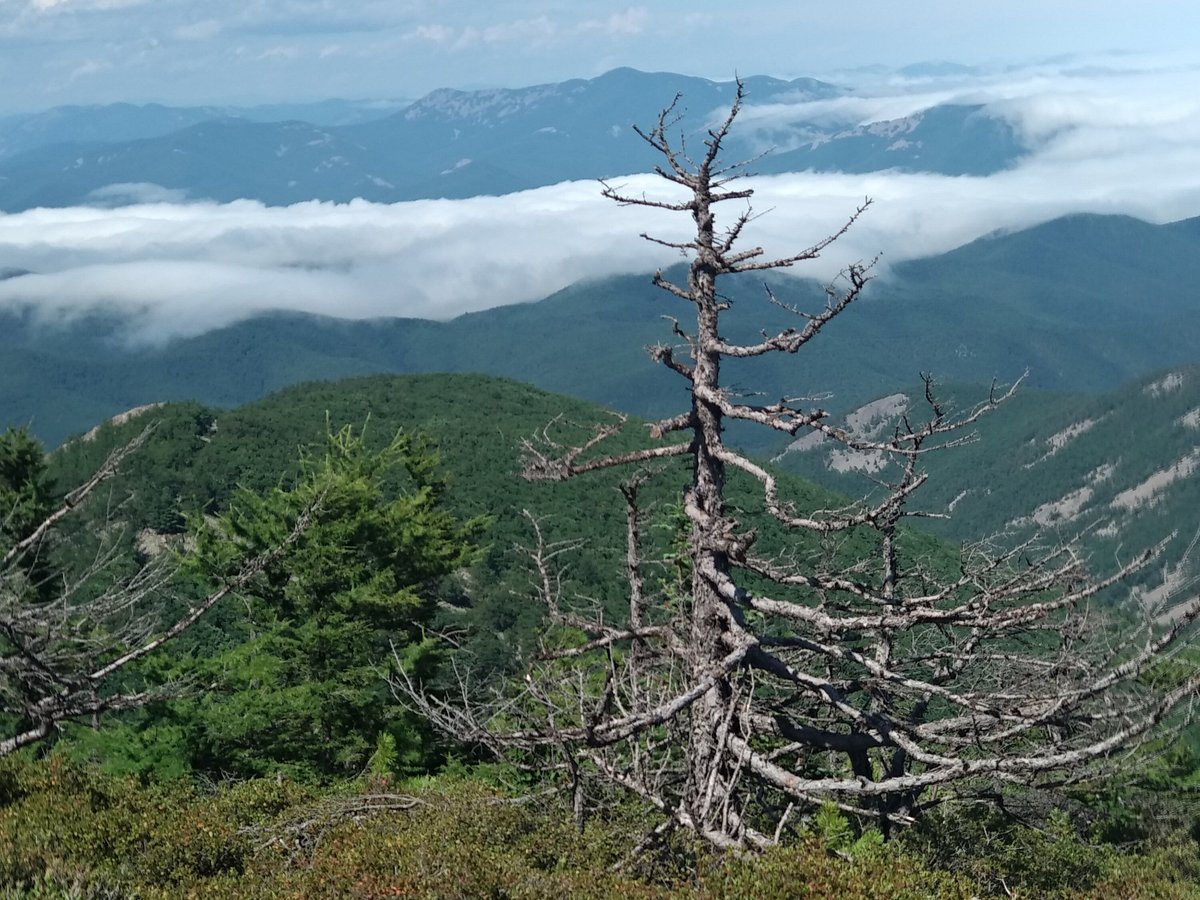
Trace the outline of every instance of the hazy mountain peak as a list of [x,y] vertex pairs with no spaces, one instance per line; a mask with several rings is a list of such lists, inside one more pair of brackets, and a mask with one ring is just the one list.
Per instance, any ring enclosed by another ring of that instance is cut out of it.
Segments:
[[440,89],[430,93],[410,106],[402,114],[405,119],[411,121],[428,118],[478,123],[486,119],[504,119],[528,110],[551,98],[561,97],[573,82],[567,82],[562,84],[544,85],[520,89],[493,89],[467,92],[453,89]]

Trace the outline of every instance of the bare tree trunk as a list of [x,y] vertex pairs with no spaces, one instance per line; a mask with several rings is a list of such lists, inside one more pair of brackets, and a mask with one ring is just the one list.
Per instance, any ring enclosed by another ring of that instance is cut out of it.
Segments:
[[[694,417],[693,477],[684,506],[692,521],[691,552],[696,571],[729,574],[728,556],[712,541],[714,528],[724,522],[725,465],[722,461],[722,411],[714,404],[703,399],[703,394],[692,393],[692,413]],[[721,676],[702,697],[693,713],[689,752],[689,788],[693,817],[707,828],[719,827],[713,812],[725,808],[729,786],[723,768],[724,750],[722,732],[732,718],[732,692],[727,677]],[[715,276],[712,260],[713,216],[707,204],[698,202],[694,214],[697,225],[697,243],[706,248],[694,260],[689,275],[689,289],[697,308],[697,346],[693,383],[714,392],[720,387],[720,355],[712,349],[719,336]],[[692,586],[691,634],[689,643],[694,654],[693,681],[719,669],[721,661],[733,644],[729,630],[729,610],[709,579],[695,576]],[[707,192],[707,170],[697,173],[699,195]]]

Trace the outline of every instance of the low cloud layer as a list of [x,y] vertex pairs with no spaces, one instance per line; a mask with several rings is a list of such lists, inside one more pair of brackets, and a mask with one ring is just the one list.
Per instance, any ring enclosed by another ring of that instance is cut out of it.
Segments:
[[[643,272],[679,260],[671,252],[637,238],[644,230],[670,239],[686,236],[687,216],[618,206],[601,198],[596,183],[578,181],[501,197],[394,204],[310,202],[279,209],[244,200],[228,204],[175,202],[146,185],[117,185],[104,200],[154,200],[124,207],[37,210],[0,217],[0,267],[35,273],[0,281],[0,303],[32,306],[49,322],[98,305],[142,312],[137,337],[155,339],[201,332],[265,310],[288,309],[346,317],[409,316],[445,319],[472,310],[539,299],[577,280],[621,272]],[[1200,214],[1200,169],[1195,163],[1200,137],[1200,70],[1185,66],[1151,69],[1132,64],[1119,71],[1091,70],[1069,76],[1034,72],[985,83],[895,88],[890,96],[850,100],[865,107],[902,109],[914,93],[987,102],[1039,143],[1039,149],[1016,169],[983,178],[882,173],[863,176],[800,174],[754,179],[756,210],[768,211],[747,234],[772,254],[789,253],[831,232],[866,195],[876,202],[861,224],[817,262],[795,274],[828,279],[848,262],[882,254],[885,263],[939,253],[995,230],[1022,228],[1069,212],[1125,213],[1159,223]],[[628,192],[664,197],[660,179],[636,174],[624,180]],[[754,125],[768,127],[772,110],[749,110]]]
[[613,205],[602,202],[593,183],[570,183],[505,197],[386,205],[357,201],[347,204],[313,202],[275,209],[256,202],[139,205],[113,209],[46,209],[0,217],[0,256],[6,267],[35,273],[0,281],[0,304],[32,305],[47,321],[97,306],[144,313],[144,335],[155,337],[197,333],[265,310],[286,309],[355,318],[386,316],[448,318],[467,311],[538,298],[579,279],[617,271],[653,268],[659,255],[629,229],[632,223]]

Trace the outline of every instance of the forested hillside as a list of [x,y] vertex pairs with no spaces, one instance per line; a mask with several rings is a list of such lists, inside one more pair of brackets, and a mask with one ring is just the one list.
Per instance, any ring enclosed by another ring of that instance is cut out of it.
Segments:
[[[1194,513],[1200,503],[1200,483],[1195,476],[1200,458],[1200,369],[1192,366],[1164,370],[1103,394],[1020,391],[1011,401],[977,423],[977,439],[951,453],[939,454],[928,461],[932,477],[921,501],[926,509],[948,516],[926,522],[928,531],[965,540],[983,540],[995,535],[1084,535],[1084,544],[1096,560],[1120,559],[1164,540],[1170,540],[1161,566],[1126,585],[1131,597],[1141,597],[1155,614],[1166,614],[1173,603],[1186,599],[1200,581],[1200,555],[1196,551],[1200,522]],[[779,465],[853,497],[871,491],[873,478],[886,477],[877,454],[850,454],[808,435],[777,455]],[[924,401],[919,393],[896,393],[853,411],[847,419],[863,437],[886,434]],[[964,410],[986,398],[987,387],[949,384],[938,389],[946,405]]]
[[[622,599],[623,509],[616,478],[602,476],[559,486],[521,479],[521,442],[552,424],[563,435],[585,433],[594,423],[617,421],[610,410],[506,380],[470,375],[426,375],[418,376],[375,376],[332,383],[306,383],[230,411],[189,404],[170,404],[146,411],[117,425],[105,425],[89,438],[74,441],[52,454],[50,471],[58,485],[82,482],[112,449],[135,437],[148,422],[156,422],[154,434],[111,483],[120,521],[131,541],[145,528],[164,535],[183,534],[187,514],[223,511],[239,488],[261,493],[297,478],[304,454],[320,453],[329,428],[360,428],[369,449],[380,450],[400,431],[426,440],[447,480],[446,499],[460,520],[483,518],[486,524],[478,537],[478,570],[470,576],[470,608],[458,611],[476,622],[472,633],[488,666],[508,668],[530,634],[537,608],[526,566],[515,546],[532,544],[533,532],[526,511],[536,516],[555,540],[580,544],[570,564],[569,588],[619,610]],[[668,479],[651,494],[659,523],[649,531],[658,544],[678,511],[677,492]],[[646,424],[633,420],[613,444],[626,450],[648,444]],[[787,485],[805,506],[829,504],[833,496],[796,480]],[[105,524],[94,517],[84,530]],[[681,486],[687,475],[680,468],[676,483]],[[94,511],[93,516],[110,514],[105,506]]]
[[[531,897],[563,890],[579,896],[699,891],[701,896],[784,895],[795,877],[807,877],[815,890],[859,895],[966,896],[985,884],[1020,883],[1054,892],[1082,879],[1115,892],[1131,878],[1154,878],[1183,890],[1187,868],[1168,854],[1143,861],[1073,844],[1068,830],[1049,837],[980,818],[929,827],[998,830],[971,852],[926,849],[935,832],[917,831],[903,846],[877,847],[831,811],[809,828],[801,846],[747,869],[702,859],[699,887],[685,887],[677,862],[634,866],[626,881],[588,873],[621,860],[624,834],[639,827],[636,810],[588,826],[584,834],[566,840],[553,811],[509,813],[495,803],[495,789],[453,776],[425,786],[393,780],[474,757],[474,750],[435,739],[379,692],[379,671],[337,689],[359,720],[379,701],[392,708],[387,740],[347,745],[343,726],[341,763],[309,746],[304,730],[287,737],[296,701],[313,716],[323,688],[293,654],[314,652],[302,629],[285,629],[284,605],[264,619],[266,593],[248,603],[229,601],[182,639],[170,654],[134,678],[204,678],[206,689],[129,714],[107,716],[100,731],[71,726],[60,734],[49,764],[8,763],[3,771],[6,812],[0,819],[1,875],[12,880],[45,870],[46,884],[62,884],[71,870],[82,885],[186,885],[210,895],[248,896],[288,889],[310,896],[336,896],[352,878],[362,885],[409,884],[440,897],[481,890],[489,878],[523,882]],[[400,428],[422,452],[436,452],[448,508],[459,522],[475,521],[468,564],[438,586],[429,627],[455,634],[479,672],[509,672],[530,649],[541,615],[525,557],[513,544],[532,545],[529,508],[552,539],[580,543],[571,555],[564,595],[588,609],[593,601],[621,616],[622,503],[615,479],[601,475],[556,486],[519,479],[520,441],[558,420],[557,433],[567,436],[613,416],[602,409],[511,382],[474,376],[369,377],[334,384],[308,383],[231,411],[180,403],[151,409],[72,443],[51,455],[49,473],[61,490],[87,476],[108,453],[155,422],[155,430],[55,554],[59,564],[78,565],[96,528],[113,529],[130,560],[184,545],[184,512],[205,513],[209,522],[279,488],[291,491],[322,456],[329,434],[348,422],[373,454],[387,449]],[[215,777],[273,775],[205,796],[179,783],[141,792],[131,783],[78,769],[79,760],[153,780],[191,773]],[[647,495],[650,543],[668,556],[680,515],[670,479]],[[78,802],[78,791],[91,792],[91,807],[68,839],[37,845],[28,841]],[[344,672],[385,662],[386,645],[367,643],[356,663],[349,644],[334,658]],[[840,504],[840,500],[790,481],[786,492],[806,510]],[[304,864],[263,844],[260,837],[293,827]],[[457,834],[473,834],[471,855],[484,854],[488,865],[478,869],[446,851]],[[631,421],[617,448],[646,446],[645,426]],[[386,496],[411,491],[411,474],[392,472]],[[1188,771],[1178,751],[1157,779]],[[449,877],[425,868],[465,865],[476,873]],[[371,807],[381,810],[366,829],[352,823]],[[380,867],[397,866],[412,882],[392,881]],[[252,744],[238,736],[268,716]],[[166,803],[176,814],[147,816],[144,810]],[[374,773],[367,782],[342,783],[366,768]],[[511,788],[526,776],[494,772]],[[1046,855],[1044,865],[1018,861],[1031,852]],[[1118,817],[1103,821],[1110,830],[1133,827]],[[557,863],[547,869],[544,855],[552,844]],[[121,860],[137,860],[135,881]],[[847,559],[863,553],[847,544]]]
[[[566,540],[595,537],[620,522],[619,498],[612,484],[582,484],[564,494],[517,478],[520,440],[561,415],[585,423],[610,415],[594,407],[512,382],[478,376],[381,376],[335,383],[306,383],[233,411],[174,403],[149,411],[118,426],[105,426],[92,438],[72,442],[54,454],[52,470],[59,483],[71,484],[86,476],[110,450],[135,436],[149,420],[157,423],[155,433],[111,488],[121,498],[120,515],[131,538],[146,527],[166,535],[183,533],[186,514],[225,510],[239,488],[258,493],[295,482],[305,454],[320,454],[328,431],[348,425],[361,432],[370,450],[384,449],[399,431],[427,439],[447,479],[446,500],[463,521],[482,516],[487,523],[476,545],[479,569],[472,579],[471,604],[477,615],[491,617],[475,633],[494,647],[488,650],[489,665],[508,666],[524,633],[511,633],[512,624],[528,630],[527,611],[532,607],[512,600],[528,587],[512,545],[532,539],[522,509],[536,510]],[[590,541],[578,564],[579,578],[590,586],[615,585],[611,572],[619,557],[619,541]],[[631,440],[638,441],[640,429],[632,428]]]

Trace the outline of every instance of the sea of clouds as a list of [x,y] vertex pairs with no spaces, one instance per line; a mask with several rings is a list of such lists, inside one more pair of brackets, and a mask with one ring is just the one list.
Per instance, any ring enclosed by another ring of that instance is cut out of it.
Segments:
[[[0,268],[32,273],[0,281],[0,304],[28,306],[50,322],[99,305],[137,313],[136,339],[158,340],[203,332],[267,310],[285,309],[356,318],[397,316],[445,319],[473,310],[540,299],[575,281],[618,273],[647,272],[680,259],[674,252],[638,237],[643,232],[675,240],[687,238],[688,216],[615,204],[602,198],[595,182],[570,182],[505,196],[386,204],[308,202],[280,208],[244,200],[231,203],[185,202],[151,185],[113,186],[102,199],[106,206],[34,210],[0,217]],[[1014,124],[1036,150],[1013,169],[983,178],[887,173],[860,175],[803,173],[751,179],[758,218],[746,237],[773,255],[787,255],[835,230],[865,196],[874,204],[856,227],[816,262],[794,271],[803,276],[830,279],[848,262],[882,255],[884,264],[940,253],[997,230],[1015,230],[1071,212],[1123,213],[1158,223],[1200,215],[1200,65],[1129,58],[1085,66],[1036,68],[937,80],[882,80],[848,98],[747,108],[740,126],[770,132],[775,122],[806,117],[866,122],[906,115],[945,100],[982,103]],[[635,174],[618,181],[628,193],[671,198],[660,179]],[[112,208],[113,197],[140,201]]]

